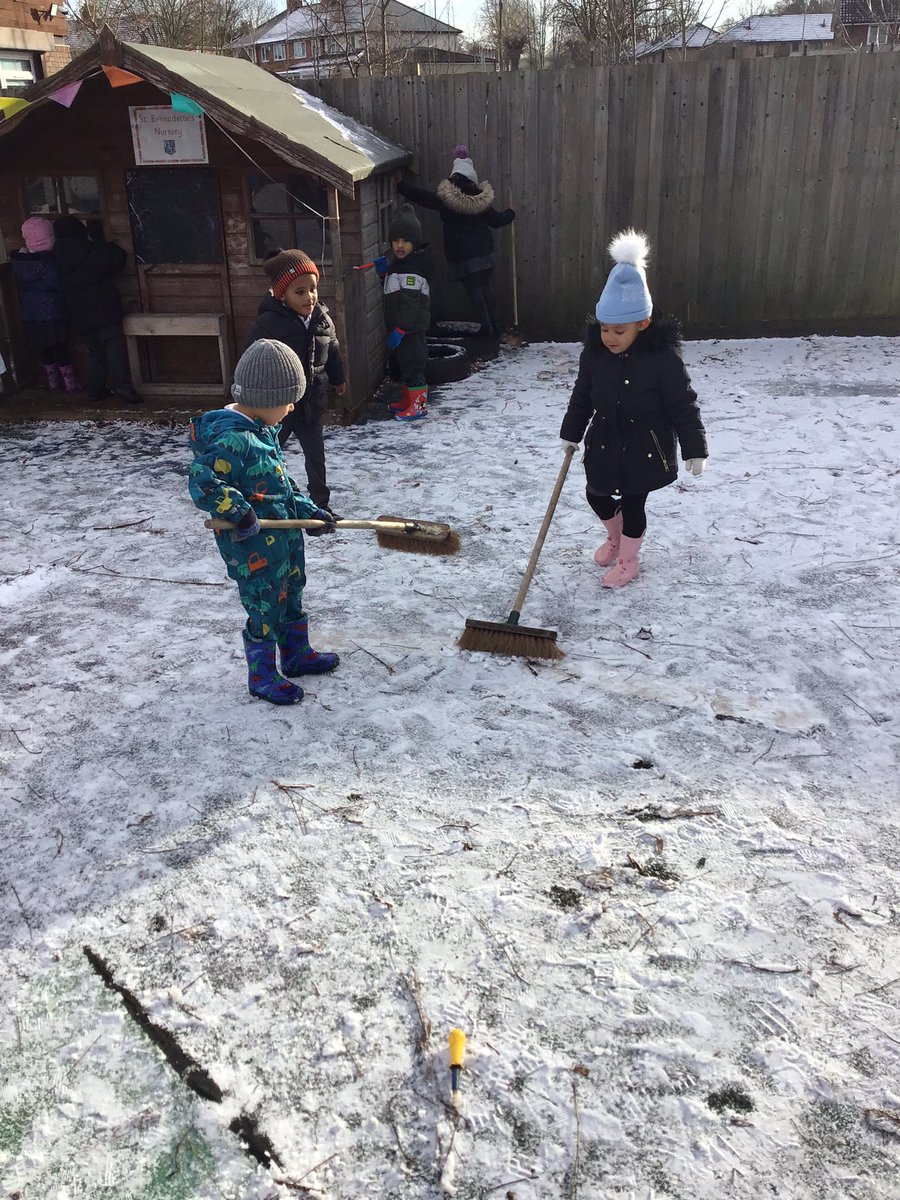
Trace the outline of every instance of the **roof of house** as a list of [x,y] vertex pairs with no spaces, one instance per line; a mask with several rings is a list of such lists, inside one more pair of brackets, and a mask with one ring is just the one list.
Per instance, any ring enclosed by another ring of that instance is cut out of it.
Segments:
[[831,41],[834,37],[830,13],[809,13],[796,15],[772,16],[763,15],[753,16],[728,28],[719,35],[719,41],[730,42],[771,43],[776,42]]
[[716,41],[718,37],[716,29],[699,22],[686,29],[682,39],[682,32],[678,31],[670,37],[657,43],[639,43],[635,50],[635,57],[639,58],[666,50],[679,50],[685,47],[694,49],[703,47]]
[[[50,95],[65,85],[83,79],[102,65],[124,67],[166,92],[177,91],[200,105],[207,117],[233,135],[244,136],[264,144],[288,163],[320,176],[350,196],[354,195],[356,183],[388,168],[408,162],[412,153],[316,98],[296,88],[245,59],[118,41],[106,27],[99,42],[51,77],[35,84],[22,95],[33,104],[48,103]],[[0,124],[0,137],[26,119],[32,110],[26,107]]]
[[840,0],[839,11],[839,20],[844,25],[865,25],[876,24],[880,22],[900,22],[900,0]]
[[[366,29],[380,33],[382,5],[378,0],[343,0],[340,10],[329,12],[328,6],[323,4],[306,4],[292,11],[285,11],[260,26],[250,34],[231,43],[232,47],[266,44],[315,34],[319,36],[352,34]],[[461,30],[397,0],[386,0],[385,17],[390,30],[412,33],[460,34]]]

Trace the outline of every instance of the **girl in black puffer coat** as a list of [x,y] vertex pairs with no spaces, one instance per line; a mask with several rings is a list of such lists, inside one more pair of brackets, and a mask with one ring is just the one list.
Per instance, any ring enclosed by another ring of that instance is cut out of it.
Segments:
[[610,568],[601,581],[605,587],[621,587],[638,576],[640,547],[646,527],[645,504],[648,494],[675,481],[678,475],[676,438],[687,470],[697,477],[703,471],[707,456],[706,437],[696,397],[680,354],[680,332],[676,321],[652,318],[652,303],[646,282],[645,267],[648,249],[645,237],[630,230],[613,240],[609,250],[616,262],[596,308],[596,322],[589,327],[575,385],[559,435],[567,447],[575,447],[585,435],[585,466],[588,502],[604,524],[609,538],[594,554],[596,565]]
[[455,148],[450,176],[439,184],[434,193],[405,182],[398,183],[398,191],[406,198],[422,206],[439,211],[443,227],[444,247],[451,280],[463,282],[482,335],[500,334],[493,283],[494,255],[492,229],[512,223],[515,215],[511,208],[499,213],[493,206],[495,195],[489,181],[479,181],[467,147],[460,145]]

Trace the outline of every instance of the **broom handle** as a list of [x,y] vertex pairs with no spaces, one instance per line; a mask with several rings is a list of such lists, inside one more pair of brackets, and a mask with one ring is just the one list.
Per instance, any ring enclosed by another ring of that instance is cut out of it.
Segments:
[[513,317],[513,327],[518,328],[517,284],[517,267],[516,252],[515,229],[515,219],[510,225],[510,247],[512,274],[512,295]]
[[532,553],[507,623],[516,624],[535,571],[537,563],[568,471],[575,452],[575,447],[566,447],[563,461]]
[[[335,522],[337,529],[362,529],[386,532],[415,533],[421,528],[416,521],[360,519],[340,519]],[[321,519],[260,519],[259,524],[261,529],[313,529],[324,528],[328,523]],[[214,518],[204,521],[205,527],[217,530],[234,530],[235,524]]]

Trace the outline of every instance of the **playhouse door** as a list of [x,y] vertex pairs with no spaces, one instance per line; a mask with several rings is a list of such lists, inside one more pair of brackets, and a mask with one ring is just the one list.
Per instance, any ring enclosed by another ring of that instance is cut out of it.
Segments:
[[[126,184],[142,309],[146,313],[169,313],[226,314],[230,327],[231,317],[218,182],[213,168],[184,166],[138,168],[127,171]],[[219,348],[212,338],[156,337],[141,339],[143,377],[158,383],[213,383],[221,379]]]

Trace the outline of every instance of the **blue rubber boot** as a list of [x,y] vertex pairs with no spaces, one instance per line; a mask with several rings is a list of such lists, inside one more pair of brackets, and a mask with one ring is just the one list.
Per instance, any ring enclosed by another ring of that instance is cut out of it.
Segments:
[[302,688],[295,685],[278,673],[275,663],[276,643],[270,640],[256,641],[249,638],[245,630],[243,635],[246,657],[249,671],[248,678],[248,686],[251,696],[279,705],[288,705],[300,702],[304,694]]
[[291,677],[309,674],[323,674],[333,671],[339,664],[339,656],[335,653],[324,652],[318,653],[310,647],[308,639],[308,619],[303,617],[287,625],[279,642],[281,649],[281,666],[283,674]]

